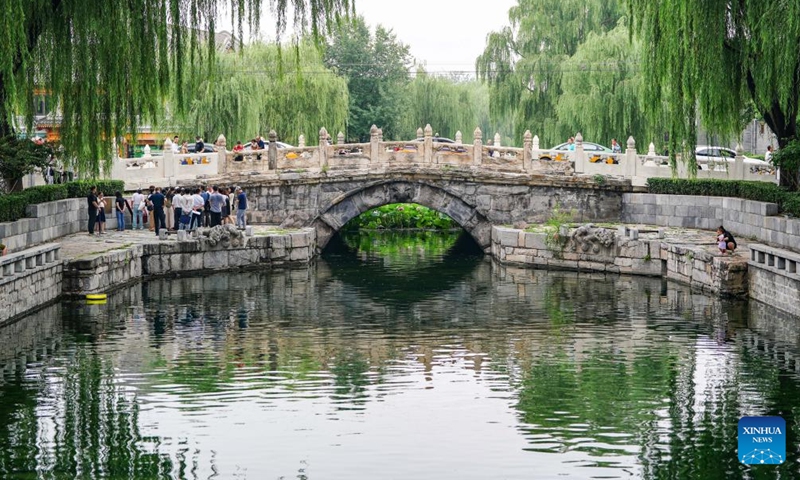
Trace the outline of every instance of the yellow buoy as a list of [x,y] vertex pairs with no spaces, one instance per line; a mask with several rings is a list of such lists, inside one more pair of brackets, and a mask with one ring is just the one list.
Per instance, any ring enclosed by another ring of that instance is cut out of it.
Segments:
[[86,303],[88,305],[104,305],[108,302],[105,300],[87,300]]
[[106,300],[107,296],[106,294],[87,294],[85,298],[88,300]]

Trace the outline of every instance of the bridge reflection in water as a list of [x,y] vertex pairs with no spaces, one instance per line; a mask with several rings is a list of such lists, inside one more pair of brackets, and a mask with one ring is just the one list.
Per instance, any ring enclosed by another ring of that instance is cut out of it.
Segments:
[[[343,239],[345,250],[324,257],[308,268],[150,281],[113,294],[105,307],[63,303],[13,325],[15,342],[2,342],[0,365],[5,365],[0,386],[0,474],[53,478],[182,478],[233,477],[244,471],[254,478],[526,478],[545,477],[738,478],[755,472],[737,464],[735,428],[740,413],[783,415],[791,432],[798,429],[800,386],[800,330],[796,322],[764,322],[764,306],[720,301],[659,280],[507,268],[443,244],[431,257],[393,254],[392,248],[363,247],[364,240]],[[789,436],[789,462],[768,472],[787,478],[797,477],[797,439]],[[410,292],[398,298],[390,290]]]

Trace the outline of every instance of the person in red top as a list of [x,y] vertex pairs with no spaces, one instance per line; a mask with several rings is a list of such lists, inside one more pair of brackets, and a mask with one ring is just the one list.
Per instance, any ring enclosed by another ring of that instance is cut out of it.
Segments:
[[243,156],[241,153],[244,149],[243,145],[241,141],[237,141],[236,145],[234,146],[233,151],[236,154],[234,158],[234,161],[243,161]]

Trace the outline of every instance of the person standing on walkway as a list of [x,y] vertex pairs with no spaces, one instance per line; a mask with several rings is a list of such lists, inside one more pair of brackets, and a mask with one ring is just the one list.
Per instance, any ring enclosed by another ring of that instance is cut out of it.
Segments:
[[238,228],[245,229],[246,227],[246,221],[247,199],[245,192],[243,191],[241,187],[237,187],[236,190],[237,207],[236,220],[236,224]]
[[219,189],[216,185],[212,187],[212,192],[209,198],[210,212],[210,227],[221,225],[222,209],[225,203],[225,196],[219,193]]
[[172,200],[172,204],[174,211],[174,216],[173,223],[176,230],[180,229],[180,218],[183,211],[184,205],[183,188],[176,188]]
[[96,220],[97,226],[97,230],[99,234],[105,234],[105,227],[106,221],[105,210],[106,204],[103,192],[99,192],[97,196],[97,202],[98,208]]
[[132,206],[132,229],[134,230],[143,228],[143,204],[145,200],[145,196],[142,194],[142,190],[138,189],[133,195],[131,200]]
[[98,209],[99,207],[96,194],[96,189],[95,185],[90,187],[90,192],[87,197],[88,215],[89,215],[88,222],[88,231],[89,235],[94,235],[96,221]]
[[155,192],[150,197],[150,201],[153,207],[152,216],[153,216],[156,236],[158,236],[161,228],[167,229],[166,228],[164,207],[165,203],[165,197],[161,192],[160,187],[156,187]]
[[130,209],[127,200],[124,199],[121,192],[117,191],[115,194],[115,204],[117,223],[117,231],[125,231],[125,221],[124,214],[126,206]]
[[174,189],[170,187],[166,187],[164,191],[165,199],[165,205],[164,209],[166,226],[167,230],[176,230],[177,228],[173,226],[174,213],[172,200],[174,195]]
[[202,190],[199,186],[195,191],[195,193],[191,199],[191,210],[192,217],[191,219],[190,230],[194,230],[202,226],[202,216],[204,208],[205,201],[202,195],[201,196]]

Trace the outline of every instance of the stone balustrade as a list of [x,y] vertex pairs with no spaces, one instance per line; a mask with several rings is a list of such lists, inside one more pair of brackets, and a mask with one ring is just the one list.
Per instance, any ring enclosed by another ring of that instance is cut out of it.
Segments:
[[0,311],[0,324],[4,323],[57,299],[61,292],[61,274],[63,267],[60,257],[60,244],[52,244],[28,249],[8,255],[0,257]]
[[800,304],[797,300],[800,289],[800,275],[798,269],[800,262],[800,254],[761,244],[750,244],[750,258],[748,262],[750,281],[749,297],[753,298],[796,316],[800,315]]
[[47,264],[59,261],[60,244],[52,244],[26,250],[0,257],[0,278],[5,279],[9,279],[20,275],[24,275],[26,271],[32,270]]
[[[128,189],[152,185],[165,186],[225,174],[255,174],[308,171],[383,169],[387,167],[417,165],[443,169],[477,167],[490,171],[553,175],[613,176],[629,179],[633,186],[646,186],[647,178],[656,177],[673,178],[673,172],[668,157],[656,155],[652,142],[646,154],[638,154],[635,140],[630,136],[624,153],[585,151],[581,133],[576,133],[575,151],[554,151],[540,148],[539,138],[525,131],[522,148],[500,145],[500,134],[495,134],[492,144],[483,144],[483,133],[477,128],[473,133],[473,144],[461,144],[461,133],[456,133],[456,143],[437,142],[428,124],[424,129],[419,129],[415,141],[384,141],[382,131],[373,125],[368,143],[344,144],[344,135],[337,135],[336,145],[328,144],[329,135],[325,128],[320,129],[318,146],[305,146],[305,138],[299,139],[299,147],[278,148],[276,132],[270,132],[268,147],[260,150],[226,151],[224,137],[220,136],[216,143],[218,152],[197,154],[172,154],[170,139],[165,142],[163,156],[150,156],[134,159],[114,159],[112,178],[124,180]],[[761,171],[746,163],[743,156],[738,155],[733,162],[709,166],[697,172],[697,178],[706,178],[778,182],[774,171]],[[688,166],[679,161],[675,174],[680,178],[689,178]]]

